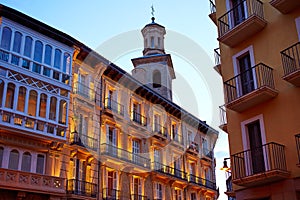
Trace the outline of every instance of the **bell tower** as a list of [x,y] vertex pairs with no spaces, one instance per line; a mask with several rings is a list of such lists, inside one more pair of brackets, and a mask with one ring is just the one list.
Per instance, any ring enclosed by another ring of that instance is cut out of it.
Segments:
[[151,17],[152,22],[146,25],[141,31],[143,36],[144,42],[144,48],[142,57],[131,59],[134,66],[132,73],[133,77],[159,94],[164,97],[172,101],[172,80],[176,78],[172,62],[171,55],[165,53],[164,46],[164,37],[166,33],[165,27],[161,25],[156,23],[154,17]]

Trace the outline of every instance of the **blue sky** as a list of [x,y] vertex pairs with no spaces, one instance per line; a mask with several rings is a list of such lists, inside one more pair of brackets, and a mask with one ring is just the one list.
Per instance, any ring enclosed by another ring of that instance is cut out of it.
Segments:
[[[220,77],[213,69],[214,62],[213,49],[218,47],[217,36],[217,29],[215,25],[208,16],[210,12],[209,0],[190,0],[186,1],[172,0],[129,0],[125,1],[117,0],[111,0],[107,1],[99,0],[78,1],[64,0],[50,0],[46,1],[38,0],[1,0],[2,4],[11,7],[47,24],[70,35],[93,49],[99,49],[103,56],[115,63],[129,72],[133,68],[130,59],[136,57],[142,56],[142,43],[140,31],[146,24],[151,22],[151,5],[154,4],[156,22],[166,27],[167,32],[165,45],[166,53],[172,53],[173,63],[178,80],[174,80],[174,101],[201,119],[206,121],[212,126],[220,131],[220,136],[215,149],[217,160],[217,183],[221,188],[221,194],[224,192],[225,176],[219,169],[222,164],[223,158],[228,156],[228,150],[227,135],[219,130],[218,106],[223,104],[222,89],[222,82]],[[134,34],[138,37],[136,41],[126,41],[127,37],[126,33]],[[130,47],[133,42],[140,43],[140,47],[134,49]],[[120,52],[125,48],[122,55],[113,55],[117,52]],[[224,195],[221,195],[220,199],[226,199]],[[175,42],[178,46],[173,46]],[[189,102],[194,100],[194,104]],[[181,91],[189,92],[188,94]],[[186,86],[190,89],[186,90]]]

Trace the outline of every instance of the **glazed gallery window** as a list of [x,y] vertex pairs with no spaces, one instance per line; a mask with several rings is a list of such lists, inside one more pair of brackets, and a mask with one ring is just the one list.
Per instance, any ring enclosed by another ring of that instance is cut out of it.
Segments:
[[14,170],[18,170],[19,160],[19,152],[16,150],[12,150],[10,153],[9,157],[9,161],[8,168]]
[[30,172],[31,170],[31,154],[29,152],[25,152],[24,154],[23,152],[22,159],[21,170],[23,171]]
[[1,41],[1,48],[2,48],[6,50],[10,50],[11,39],[12,35],[12,30],[10,28],[6,27],[3,28],[3,29]]
[[60,69],[61,65],[61,54],[62,54],[61,50],[57,49],[55,49],[55,52],[54,65],[55,68]]
[[4,86],[4,81],[0,79],[0,107],[2,107],[2,101]]
[[32,45],[33,39],[31,37],[27,36],[26,36],[25,40],[24,51],[24,55],[30,58],[31,57]]
[[18,101],[17,106],[17,110],[21,112],[24,112],[25,106],[26,93],[26,89],[25,87],[21,87],[19,88]]
[[16,31],[14,35],[13,50],[14,52],[19,53],[20,53],[21,45],[22,38],[22,34],[20,32]]
[[32,116],[36,116],[37,102],[37,92],[33,90],[31,90],[29,96],[28,112],[28,115]]
[[0,147],[0,169],[2,167],[2,163],[3,159],[4,148],[2,147]]
[[52,53],[52,47],[50,45],[46,45],[45,49],[44,62],[45,64],[50,65],[51,65]]
[[56,118],[56,109],[57,99],[55,97],[51,97],[50,100],[50,112],[49,119],[54,120],[55,122]]
[[45,94],[41,94],[40,97],[40,101],[39,112],[39,116],[45,118],[46,118],[47,101],[47,95]]
[[42,174],[44,173],[44,169],[45,157],[44,155],[38,154],[37,158],[36,169],[36,173]]
[[5,107],[12,109],[13,109],[14,100],[15,86],[14,84],[10,83],[9,83],[7,88],[7,92],[6,97]]

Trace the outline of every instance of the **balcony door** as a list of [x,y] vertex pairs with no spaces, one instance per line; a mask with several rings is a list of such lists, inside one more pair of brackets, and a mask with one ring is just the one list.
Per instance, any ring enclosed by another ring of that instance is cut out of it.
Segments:
[[141,104],[135,103],[134,101],[133,106],[133,120],[136,122],[141,123],[141,113],[140,115],[141,111]]
[[107,197],[110,198],[115,199],[119,198],[117,196],[117,172],[115,171],[108,171],[107,174]]
[[137,158],[139,158],[140,148],[140,144],[139,140],[133,140],[132,143],[132,148],[133,158],[133,162],[135,163],[142,164],[140,163],[141,161]]
[[246,94],[249,93],[254,90],[255,87],[254,82],[253,69],[252,71],[251,64],[250,55],[248,52],[247,54],[239,58],[238,60],[240,75],[240,90],[241,96]]
[[141,193],[142,195],[142,185],[141,178],[135,177],[133,177],[132,185],[132,189],[133,193],[132,198],[134,200],[142,200]]
[[247,13],[247,9],[246,0],[233,0],[231,1],[232,5],[232,9],[233,21],[233,27],[237,26],[238,25],[243,22],[246,18]]
[[108,125],[107,130],[107,139],[108,149],[108,153],[110,153],[115,156],[117,156],[117,148],[118,144],[117,139],[117,132],[115,128],[113,127],[109,127]]
[[262,172],[266,171],[265,170],[265,166],[263,149],[262,144],[262,139],[261,135],[260,124],[259,120],[257,120],[247,125],[249,141],[250,148],[250,152],[252,167],[252,173],[254,174]]

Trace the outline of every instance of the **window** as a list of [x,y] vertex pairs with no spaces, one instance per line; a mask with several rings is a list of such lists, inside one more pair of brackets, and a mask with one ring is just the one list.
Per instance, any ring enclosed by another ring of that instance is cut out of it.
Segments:
[[19,152],[16,150],[12,150],[10,153],[9,157],[9,161],[8,168],[14,170],[18,170],[19,160]]
[[3,96],[4,85],[4,81],[0,79],[0,107],[2,107],[2,99],[4,95]]
[[191,193],[191,197],[190,200],[197,200],[196,195],[196,193]]
[[21,170],[23,171],[30,172],[31,170],[31,154],[29,152],[25,152],[24,154],[23,152],[22,159]]
[[46,45],[45,50],[44,63],[48,65],[51,65],[52,51],[52,47],[50,45]]
[[69,74],[70,72],[71,61],[71,57],[68,53],[64,53],[63,69],[63,72]]
[[175,197],[174,199],[177,200],[182,200],[182,190],[178,189],[175,189],[175,195],[174,193]]
[[154,37],[153,36],[150,38],[151,42],[151,48],[154,48]]
[[55,52],[54,65],[55,68],[60,69],[61,67],[61,54],[62,54],[61,50],[57,49],[55,49]]
[[142,185],[141,178],[137,177],[132,177],[132,199],[137,200],[141,199],[137,197],[139,197],[139,195],[142,195]]
[[117,194],[115,190],[117,190],[117,172],[115,171],[107,171],[107,197],[116,198],[117,198]]
[[13,49],[14,52],[20,53],[21,45],[22,38],[22,34],[20,32],[16,31],[14,36]]
[[117,146],[117,132],[115,128],[113,127],[107,126],[107,143],[113,146]]
[[59,113],[59,123],[64,124],[66,124],[67,116],[67,106],[68,108],[67,103],[65,100],[61,100],[60,102]]
[[3,157],[4,152],[4,148],[2,147],[0,147],[0,169],[2,167]]
[[40,101],[39,112],[39,116],[45,118],[46,118],[47,101],[47,95],[42,93],[40,96]]
[[38,154],[37,157],[36,169],[36,173],[43,174],[44,174],[44,168],[45,160],[45,156],[40,154]]
[[162,192],[162,184],[157,182],[153,185],[155,185],[155,192],[154,196],[155,194],[155,199],[158,200],[162,200],[163,199],[162,195],[163,197]]
[[172,122],[171,127],[171,138],[174,139],[175,139],[175,137],[177,134],[177,127],[176,123]]
[[188,145],[191,145],[194,141],[194,139],[193,132],[189,131],[188,132]]
[[231,3],[232,3],[233,15],[233,25],[236,26],[241,23],[246,19],[246,1],[244,0],[232,0]]
[[161,39],[162,38],[158,37],[158,48],[161,48]]
[[41,41],[37,40],[35,43],[34,54],[34,61],[40,62],[41,64],[42,60],[43,50],[43,45]]
[[155,114],[154,117],[154,131],[157,132],[161,132],[161,131],[160,128],[161,130],[160,116],[161,115]]
[[26,36],[25,40],[24,51],[24,55],[30,58],[31,56],[32,47],[32,43],[33,39],[31,37],[27,36]]
[[161,163],[161,151],[158,149],[154,149],[154,162]]
[[3,29],[1,41],[1,48],[5,49],[6,50],[10,50],[11,38],[12,34],[12,30],[10,28],[6,27],[3,28]]
[[24,87],[20,87],[19,90],[18,100],[17,109],[19,111],[24,112],[25,106],[26,90],[26,88]]
[[142,123],[141,118],[141,113],[140,115],[141,111],[141,104],[139,104],[135,102],[133,104],[133,114],[132,112],[133,116],[133,121],[137,122],[138,123]]
[[133,160],[133,162],[138,164],[142,164],[141,163],[142,160],[139,159],[139,155],[136,155],[140,153],[140,141],[138,140],[132,140],[132,150],[133,156],[132,154]]
[[250,55],[248,52],[247,54],[242,56],[243,57],[238,58],[238,63],[241,75],[241,94],[244,95],[254,90],[254,82],[253,73],[251,68],[251,64]]
[[157,88],[161,87],[161,75],[160,71],[156,70],[153,72],[153,88]]
[[50,108],[49,119],[54,120],[55,122],[56,118],[56,109],[57,99],[55,97],[51,97],[50,100]]
[[14,100],[15,86],[14,84],[10,83],[9,82],[7,89],[6,98],[5,107],[12,109],[13,109]]
[[31,90],[29,94],[28,110],[28,115],[32,116],[36,116],[37,102],[37,92],[33,90]]

